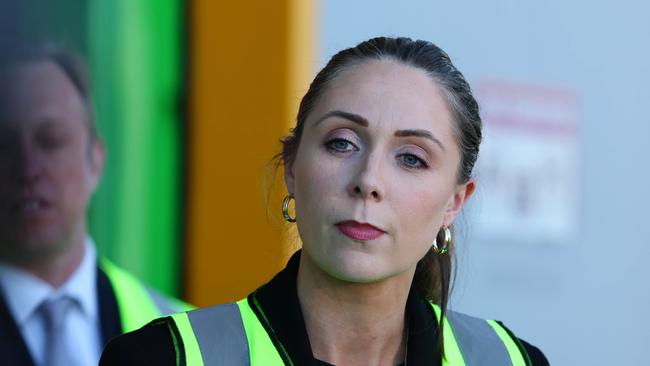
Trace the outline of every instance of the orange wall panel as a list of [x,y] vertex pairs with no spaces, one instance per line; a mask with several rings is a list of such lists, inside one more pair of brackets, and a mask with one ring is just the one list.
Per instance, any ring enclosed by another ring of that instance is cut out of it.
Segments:
[[240,299],[265,282],[285,264],[290,246],[283,238],[289,229],[281,220],[280,201],[284,191],[284,184],[279,174],[267,206],[265,192],[268,187],[268,163],[280,150],[279,138],[287,132],[294,119],[299,95],[305,91],[311,65],[311,29],[302,31],[303,36],[296,37],[297,27],[310,27],[311,6],[306,6],[299,1],[244,2],[193,0],[189,12],[189,113],[187,143],[188,158],[185,275],[186,297],[193,303],[202,306]]

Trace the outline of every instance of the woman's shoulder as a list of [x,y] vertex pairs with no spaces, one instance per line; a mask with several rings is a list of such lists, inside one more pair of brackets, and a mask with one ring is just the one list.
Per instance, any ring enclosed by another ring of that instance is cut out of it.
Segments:
[[[542,351],[538,348],[520,338],[502,322],[497,320],[491,320],[479,318],[456,311],[448,310],[446,315],[446,319],[453,330],[455,341],[460,349],[472,350],[481,354],[485,350],[481,350],[475,346],[479,344],[489,347],[490,344],[499,343],[504,345],[511,357],[520,357],[516,354],[520,354],[526,365],[539,366],[547,366],[549,363]],[[434,304],[434,308],[439,315],[439,311]]]
[[[191,358],[202,351],[192,345],[197,345],[198,335],[209,336],[212,343],[228,347],[239,345],[246,340],[238,303],[229,303],[191,310],[184,313],[179,313],[157,319],[137,330],[117,337],[110,341],[104,350],[100,362],[100,366],[115,365],[170,365],[185,364],[186,357]],[[211,332],[218,328],[219,332]],[[190,356],[186,355],[189,348]]]
[[102,354],[99,366],[120,365],[159,365],[163,366],[168,365],[176,365],[176,353],[173,336],[170,330],[169,317],[157,319],[137,330],[124,334],[112,339],[105,348]]
[[536,366],[550,366],[549,362],[541,350],[535,346],[534,346],[522,339],[519,339],[519,341],[524,348],[531,362],[531,365]]
[[507,327],[502,322],[498,321],[497,323],[502,326],[513,339],[521,349],[522,353],[526,354],[530,362],[529,364],[533,366],[548,366],[549,362],[542,351],[537,347],[518,337]]

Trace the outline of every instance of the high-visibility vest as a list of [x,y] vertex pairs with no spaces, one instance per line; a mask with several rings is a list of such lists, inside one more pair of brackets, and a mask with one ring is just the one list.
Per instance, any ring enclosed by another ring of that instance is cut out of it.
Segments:
[[[236,365],[241,366],[273,366],[294,365],[287,353],[280,345],[278,350],[246,299],[236,302],[171,315],[182,341],[174,340],[175,347],[179,347],[181,343],[184,350],[186,366]],[[530,364],[527,355],[520,350],[517,344],[518,340],[512,338],[502,325],[492,320],[484,320],[453,311],[447,311],[443,330],[445,357],[442,364],[448,366],[502,365],[523,366]],[[440,322],[440,308],[436,305],[432,304],[436,316]]]
[[153,320],[162,316],[192,309],[191,306],[173,298],[164,297],[146,286],[134,276],[104,258],[99,259],[99,267],[107,276],[115,295],[118,307],[123,334],[138,329]]

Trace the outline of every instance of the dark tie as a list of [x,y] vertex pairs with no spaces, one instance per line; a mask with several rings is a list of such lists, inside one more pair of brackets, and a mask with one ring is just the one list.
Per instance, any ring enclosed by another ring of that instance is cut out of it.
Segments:
[[73,345],[69,344],[64,336],[66,318],[70,310],[75,304],[74,300],[67,296],[64,296],[53,300],[49,299],[44,301],[40,306],[40,310],[44,320],[46,346],[44,356],[44,366],[71,366],[75,364],[70,356]]

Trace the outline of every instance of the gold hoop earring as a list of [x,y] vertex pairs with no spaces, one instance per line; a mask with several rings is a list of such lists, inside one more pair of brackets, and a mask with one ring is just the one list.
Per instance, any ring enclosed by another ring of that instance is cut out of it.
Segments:
[[295,217],[291,217],[289,213],[289,204],[291,200],[295,200],[294,196],[290,195],[285,196],[284,201],[283,199],[282,210],[283,216],[286,221],[292,223],[296,222],[296,218]]
[[442,247],[438,247],[437,242],[437,238],[440,234],[440,232],[437,234],[432,246],[432,251],[437,254],[441,255],[446,253],[449,249],[451,243],[452,237],[451,230],[447,227],[443,227],[445,228],[440,229],[444,231],[444,240],[443,245]]

